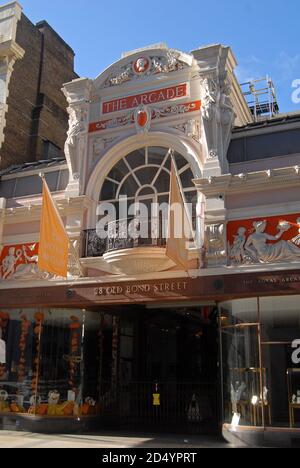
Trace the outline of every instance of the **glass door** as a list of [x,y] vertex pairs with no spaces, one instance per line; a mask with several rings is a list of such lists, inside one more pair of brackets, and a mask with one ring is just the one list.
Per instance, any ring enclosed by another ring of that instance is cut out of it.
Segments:
[[263,396],[263,371],[261,364],[260,345],[259,347],[260,328],[257,315],[257,299],[245,300],[222,304],[220,312],[222,347],[222,365],[224,401],[223,405],[224,421],[233,426],[261,426],[264,424],[262,410],[264,397]]

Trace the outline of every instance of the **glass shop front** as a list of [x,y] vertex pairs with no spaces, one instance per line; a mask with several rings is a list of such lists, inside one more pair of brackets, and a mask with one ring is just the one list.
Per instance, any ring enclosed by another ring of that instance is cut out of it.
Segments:
[[277,296],[235,300],[219,304],[221,327],[223,387],[224,396],[223,401],[224,422],[231,431],[237,432],[242,428],[279,428],[287,428],[291,431],[296,431],[300,426],[300,310],[299,306],[300,296]]
[[93,415],[98,412],[97,389],[98,378],[97,371],[101,336],[99,336],[100,318],[95,314],[81,310],[53,309],[18,309],[6,311],[0,311],[0,415],[24,414],[33,416],[74,417]]
[[220,414],[218,400],[218,310],[216,306],[174,306],[162,308],[153,304],[148,306],[140,305],[104,306],[95,310],[47,308],[0,310],[0,428],[6,428],[7,421],[17,421],[20,428],[37,432],[58,432],[71,430],[109,427],[169,432],[213,433],[218,431]]

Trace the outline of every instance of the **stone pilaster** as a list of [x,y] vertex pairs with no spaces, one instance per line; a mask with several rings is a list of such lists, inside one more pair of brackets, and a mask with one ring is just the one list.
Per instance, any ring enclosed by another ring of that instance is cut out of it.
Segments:
[[14,2],[0,7],[0,85],[0,149],[4,141],[4,131],[6,123],[5,116],[7,109],[7,100],[9,93],[9,84],[15,62],[23,57],[25,52],[16,42],[16,36],[17,24],[21,17],[21,6],[16,2]]
[[[244,99],[234,74],[234,69],[237,63],[232,53],[230,48],[219,45],[213,45],[196,50],[192,52],[198,63],[199,70],[202,106],[203,134],[203,149],[206,161],[203,177],[217,176],[228,173],[229,169],[227,158],[227,153],[231,137],[231,133],[236,117],[233,106],[233,101],[232,97],[238,94],[242,102]],[[251,119],[250,113],[248,114],[249,120]]]
[[63,91],[67,99],[69,105],[68,109],[69,115],[69,128],[65,145],[65,153],[69,169],[70,178],[66,193],[66,195],[71,197],[80,195],[84,193],[84,189],[87,167],[88,134],[91,82],[89,79],[82,78],[73,81],[64,85]]

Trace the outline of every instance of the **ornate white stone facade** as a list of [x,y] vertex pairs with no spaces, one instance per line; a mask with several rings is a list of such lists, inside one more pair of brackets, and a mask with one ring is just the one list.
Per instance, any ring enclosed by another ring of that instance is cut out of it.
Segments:
[[[234,123],[246,124],[251,121],[250,113],[242,97],[234,72],[236,63],[230,48],[217,45],[184,54],[165,48],[140,50],[124,57],[94,80],[78,79],[64,85],[63,91],[69,104],[70,124],[65,146],[66,157],[70,175],[67,189],[57,200],[67,224],[68,231],[80,250],[83,230],[95,228],[97,220],[96,211],[102,186],[111,169],[125,156],[144,147],[161,147],[172,148],[184,157],[193,172],[201,210],[196,211],[196,251],[191,253],[191,262],[198,258],[201,270],[263,264],[290,261],[297,261],[298,243],[290,245],[297,235],[292,236],[288,245],[286,239],[278,239],[282,255],[269,255],[269,260],[265,258],[256,238],[248,235],[243,244],[243,224],[234,234],[236,238],[228,239],[227,227],[233,217],[227,205],[227,198],[238,192],[250,193],[267,185],[277,187],[298,177],[299,171],[267,171],[237,176],[229,175],[227,152]],[[148,248],[146,258],[141,258],[141,250],[135,256],[135,262],[130,263],[130,251],[126,257],[115,253],[105,257],[84,260],[82,271],[74,271],[75,276],[90,275],[89,270],[107,274],[128,274],[139,273],[152,274],[157,270],[172,275],[172,267],[166,262],[163,268],[156,258],[150,261]],[[15,207],[4,211],[6,223],[14,222],[18,219],[25,219],[28,213],[25,208]],[[39,220],[40,201],[30,202],[30,217]],[[271,212],[267,209],[260,214],[268,218]],[[250,256],[250,250],[256,248],[256,258]],[[37,237],[32,236],[32,241],[38,241]],[[8,237],[4,235],[6,246]],[[195,274],[204,274],[198,270]],[[284,214],[284,209],[277,211]]]

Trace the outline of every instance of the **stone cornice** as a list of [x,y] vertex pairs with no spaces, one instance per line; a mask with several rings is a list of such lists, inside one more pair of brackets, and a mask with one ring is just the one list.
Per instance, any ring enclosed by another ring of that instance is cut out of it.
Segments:
[[271,189],[277,189],[300,185],[300,167],[296,166],[279,169],[275,169],[266,171],[262,171],[244,174],[234,175],[228,174],[216,177],[194,180],[197,189],[208,197],[211,197],[223,195],[261,191]]
[[15,59],[15,60],[23,58],[24,54],[25,54],[25,50],[21,47],[14,41],[12,40],[11,40],[1,43],[0,44],[0,61],[4,59],[5,58],[11,59]]
[[[24,200],[17,206],[9,207],[4,210],[4,224],[15,224],[39,221],[41,216],[42,198]],[[92,205],[92,201],[86,196],[82,196],[68,199],[63,195],[54,197],[55,202],[61,217],[65,217],[73,214],[82,213],[83,210],[89,209]]]

